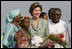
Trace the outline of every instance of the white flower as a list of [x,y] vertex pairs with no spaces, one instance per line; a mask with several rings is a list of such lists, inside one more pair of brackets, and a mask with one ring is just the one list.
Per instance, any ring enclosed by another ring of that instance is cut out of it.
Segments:
[[37,36],[35,36],[31,41],[32,45],[34,45],[38,47],[39,47],[41,42],[43,42],[43,39],[41,37]]

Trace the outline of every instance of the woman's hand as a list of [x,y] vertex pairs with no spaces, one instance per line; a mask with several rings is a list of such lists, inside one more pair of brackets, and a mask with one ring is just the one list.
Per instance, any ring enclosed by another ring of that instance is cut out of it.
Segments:
[[15,32],[14,37],[15,40],[17,40],[19,35],[18,32]]
[[39,48],[48,48],[48,47],[44,41],[42,44],[41,42]]
[[54,44],[52,40],[48,39],[46,42],[47,45],[52,47]]

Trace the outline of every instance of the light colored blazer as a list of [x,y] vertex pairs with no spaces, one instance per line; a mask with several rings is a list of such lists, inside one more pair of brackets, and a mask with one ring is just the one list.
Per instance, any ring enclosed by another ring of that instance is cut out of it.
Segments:
[[35,36],[39,36],[43,38],[44,37],[49,33],[48,22],[46,20],[39,18],[38,26],[39,27],[35,28],[35,24],[33,23],[33,19],[30,20],[30,26],[28,30],[31,37],[31,39]]

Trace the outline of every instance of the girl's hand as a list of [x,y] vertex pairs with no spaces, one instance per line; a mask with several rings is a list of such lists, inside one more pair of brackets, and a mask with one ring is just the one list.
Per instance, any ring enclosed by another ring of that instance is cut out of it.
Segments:
[[18,32],[15,32],[14,37],[15,40],[17,40],[19,35]]

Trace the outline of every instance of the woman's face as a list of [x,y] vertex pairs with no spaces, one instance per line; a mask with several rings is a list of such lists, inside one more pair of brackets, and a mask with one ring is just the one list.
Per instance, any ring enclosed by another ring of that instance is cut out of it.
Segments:
[[19,15],[21,14],[17,15],[16,20],[18,23],[20,19],[20,17],[22,15]]
[[36,7],[33,11],[32,14],[34,18],[39,18],[40,14],[41,14],[41,10],[40,7]]

